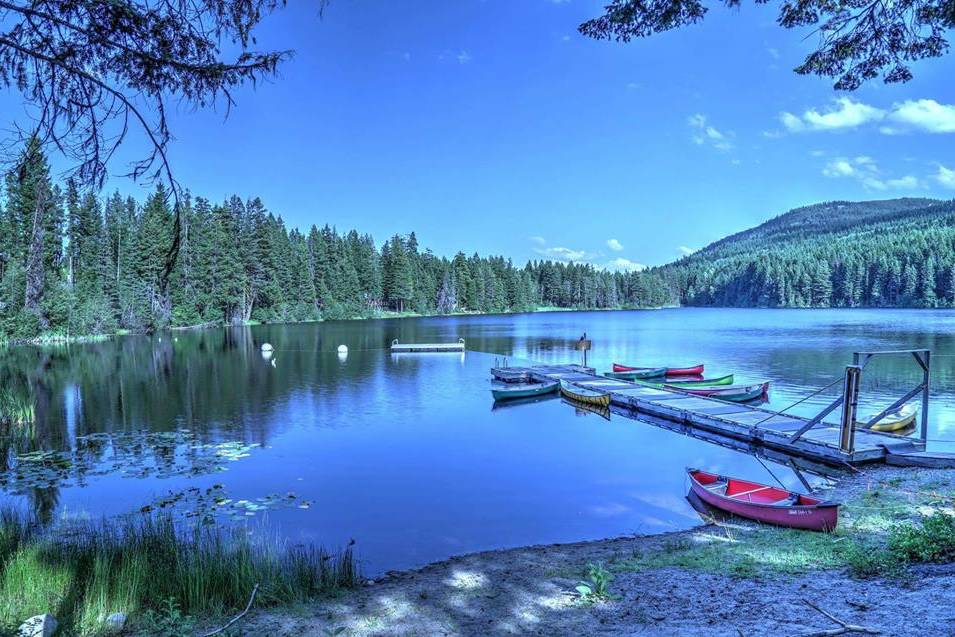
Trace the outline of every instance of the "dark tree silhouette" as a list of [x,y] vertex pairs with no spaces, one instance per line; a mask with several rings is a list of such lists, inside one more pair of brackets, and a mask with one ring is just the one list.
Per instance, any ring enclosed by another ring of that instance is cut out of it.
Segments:
[[[835,89],[855,90],[864,82],[881,75],[886,83],[905,82],[912,78],[910,63],[920,59],[938,57],[946,53],[950,47],[943,34],[955,26],[955,0],[786,0],[780,7],[778,22],[783,28],[812,27],[819,38],[818,47],[794,70],[800,74],[812,74],[836,79]],[[579,25],[579,31],[589,37],[627,42],[636,37],[642,37],[700,22],[709,10],[701,0],[614,0],[605,7],[605,14]],[[738,7],[741,0],[721,0],[728,7]],[[756,0],[757,5],[770,0]]]

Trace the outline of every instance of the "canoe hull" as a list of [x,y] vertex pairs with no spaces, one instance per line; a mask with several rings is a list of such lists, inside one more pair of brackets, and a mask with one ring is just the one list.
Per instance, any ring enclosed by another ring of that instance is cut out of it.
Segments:
[[[745,518],[773,525],[804,530],[821,531],[833,531],[838,523],[838,504],[821,501],[789,492],[779,488],[742,481],[736,481],[743,484],[756,485],[757,492],[775,497],[776,494],[789,494],[797,498],[797,504],[778,504],[756,501],[747,501],[727,496],[707,488],[697,476],[715,477],[715,475],[688,468],[687,473],[691,483],[691,490],[701,501],[714,508]],[[751,496],[751,500],[758,500]]]
[[657,368],[653,369],[648,369],[628,371],[618,371],[607,372],[603,375],[613,378],[627,380],[634,380],[656,378],[662,377],[666,375],[666,368]]
[[558,387],[557,381],[552,383],[540,383],[532,385],[525,385],[517,384],[512,387],[502,387],[492,388],[492,395],[495,400],[505,400],[534,397],[549,394],[556,391]]
[[704,371],[704,364],[699,364],[695,366],[680,368],[667,368],[666,376],[694,376],[703,375]]
[[[691,376],[702,375],[704,372],[704,364],[699,364],[695,366],[678,368],[674,367],[667,367],[663,368],[666,376]],[[628,366],[616,363],[612,366],[614,372],[628,372],[648,370],[658,368],[636,367]]]
[[[868,428],[873,431],[892,432],[905,430],[913,426],[918,414],[917,410],[904,407],[894,412],[886,415],[882,420]],[[866,422],[856,422],[856,428],[865,428]]]
[[602,407],[609,407],[610,401],[610,397],[609,393],[593,391],[575,387],[561,380],[560,387],[561,394],[570,399],[584,404]]
[[698,380],[672,381],[664,383],[656,383],[659,385],[669,385],[675,388],[701,388],[716,387],[728,385],[732,385],[734,381],[734,375],[731,374],[720,377]]
[[761,398],[768,394],[770,383],[766,382],[758,384],[741,386],[722,386],[699,388],[683,387],[666,384],[665,388],[678,390],[693,395],[710,397],[733,402],[745,402]]

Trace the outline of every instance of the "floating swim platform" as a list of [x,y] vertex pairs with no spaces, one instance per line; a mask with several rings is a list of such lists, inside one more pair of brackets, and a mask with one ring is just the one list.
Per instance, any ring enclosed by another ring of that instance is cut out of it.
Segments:
[[392,353],[424,353],[447,352],[465,352],[465,340],[462,338],[456,342],[448,343],[399,343],[398,339],[393,340],[390,348]]

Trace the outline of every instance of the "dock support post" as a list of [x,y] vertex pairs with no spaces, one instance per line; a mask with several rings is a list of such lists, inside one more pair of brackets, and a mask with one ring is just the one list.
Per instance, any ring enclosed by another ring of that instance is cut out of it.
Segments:
[[844,452],[851,454],[854,450],[854,436],[861,372],[862,368],[857,365],[848,365],[846,369],[841,417],[840,448]]
[[922,368],[923,372],[920,423],[920,437],[923,443],[927,442],[928,415],[929,409],[930,361],[931,354],[930,350],[925,350],[920,356],[915,354],[916,360]]

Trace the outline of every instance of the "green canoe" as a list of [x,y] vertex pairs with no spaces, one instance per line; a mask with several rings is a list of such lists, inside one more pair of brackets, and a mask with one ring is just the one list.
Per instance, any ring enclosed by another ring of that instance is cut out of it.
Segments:
[[696,380],[687,380],[647,383],[660,387],[667,385],[675,388],[698,387],[705,387],[727,385],[732,385],[734,380],[734,375],[730,374],[720,377]]
[[651,368],[631,371],[619,372],[605,372],[603,375],[610,378],[626,380],[635,380],[661,377],[665,376],[667,367]]
[[559,388],[559,381],[550,381],[542,383],[507,383],[493,382],[491,391],[495,400],[502,400],[531,397],[543,395],[554,392]]
[[770,381],[748,385],[719,385],[708,387],[679,387],[669,384],[665,386],[691,395],[711,397],[734,402],[745,402],[763,397],[769,393]]

